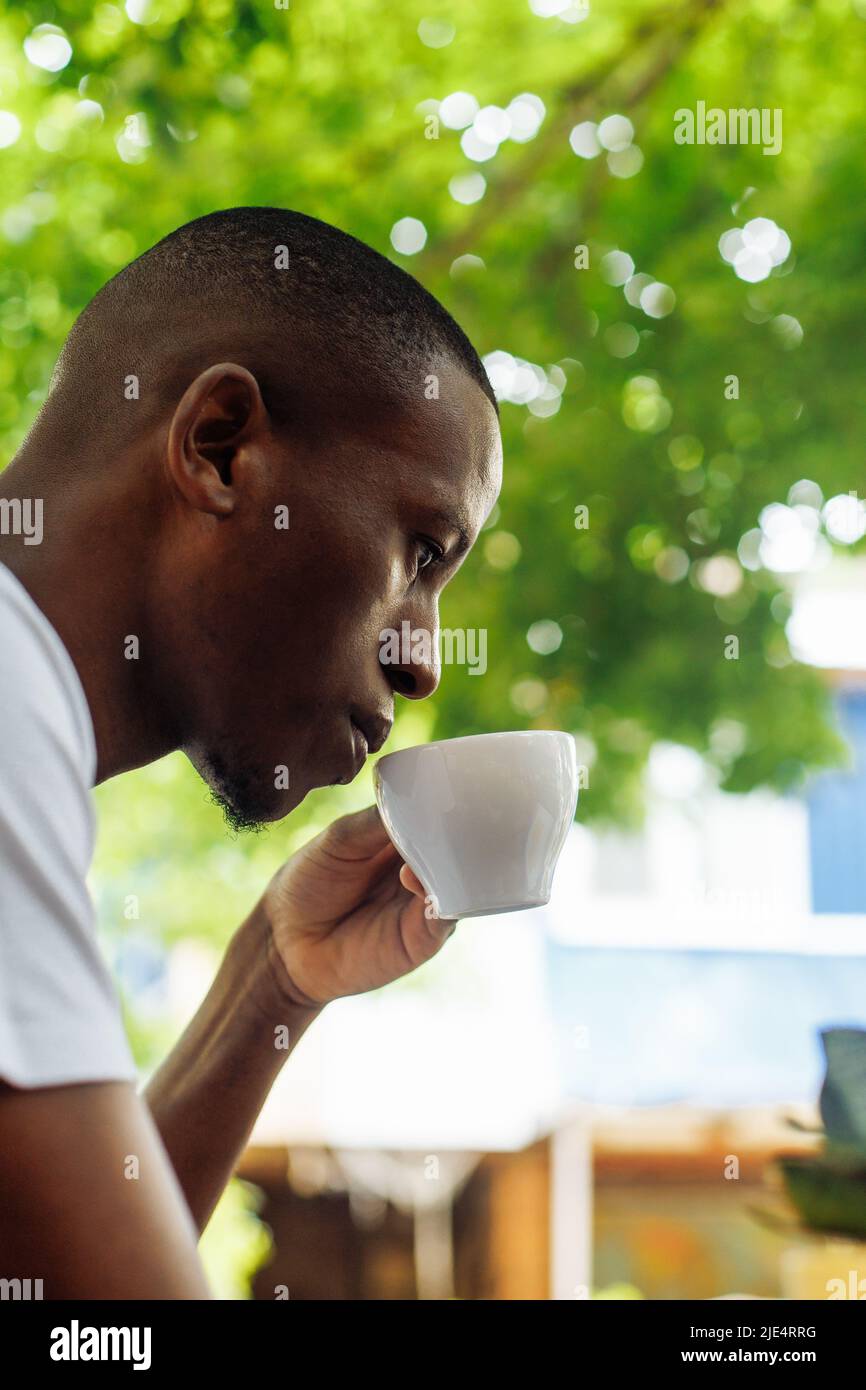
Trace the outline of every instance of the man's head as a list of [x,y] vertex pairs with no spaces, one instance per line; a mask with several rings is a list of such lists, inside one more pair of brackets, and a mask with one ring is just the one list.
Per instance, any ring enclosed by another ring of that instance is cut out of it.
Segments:
[[25,452],[82,468],[79,491],[115,530],[112,554],[134,556],[138,657],[123,673],[149,702],[148,720],[167,746],[182,746],[238,825],[284,816],[315,786],[349,780],[391,727],[394,694],[423,699],[438,683],[437,662],[382,665],[380,633],[405,623],[430,633],[435,654],[439,594],[482,527],[500,489],[501,457],[495,399],[476,353],[449,315],[414,279],[359,241],[314,219],[278,209],[246,208],[212,214],[179,228],[101,289],[73,327]]

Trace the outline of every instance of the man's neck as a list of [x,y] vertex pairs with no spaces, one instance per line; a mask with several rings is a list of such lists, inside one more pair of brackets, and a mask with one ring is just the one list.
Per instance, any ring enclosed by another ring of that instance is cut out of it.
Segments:
[[[39,471],[20,456],[0,477],[0,498],[42,500],[43,534],[39,542],[0,526],[0,560],[17,578],[60,637],[76,668],[89,706],[97,750],[96,783],[154,760],[179,745],[168,731],[147,619],[145,558],[138,550],[135,519],[101,515],[95,496],[81,485],[67,491],[39,484]],[[0,515],[0,521],[14,514],[6,507]]]

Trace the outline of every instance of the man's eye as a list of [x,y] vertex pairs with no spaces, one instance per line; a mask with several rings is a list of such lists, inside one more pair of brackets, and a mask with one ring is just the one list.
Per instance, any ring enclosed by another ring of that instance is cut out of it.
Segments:
[[442,559],[445,551],[435,542],[426,537],[420,536],[416,538],[418,561],[416,574]]

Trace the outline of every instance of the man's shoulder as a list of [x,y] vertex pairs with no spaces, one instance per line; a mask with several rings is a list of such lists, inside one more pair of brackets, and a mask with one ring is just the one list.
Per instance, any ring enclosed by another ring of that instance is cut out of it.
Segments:
[[18,1088],[56,1087],[79,1081],[135,1080],[135,1068],[123,1029],[116,993],[99,947],[86,880],[91,861],[94,833],[89,712],[72,660],[56,632],[18,581],[0,565],[0,944],[4,967],[0,974],[0,1078]]

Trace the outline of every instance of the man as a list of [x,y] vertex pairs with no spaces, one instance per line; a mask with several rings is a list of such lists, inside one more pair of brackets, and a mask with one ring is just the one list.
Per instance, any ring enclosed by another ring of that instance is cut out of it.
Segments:
[[404,622],[436,634],[438,598],[487,518],[499,491],[501,456],[495,398],[474,349],[451,318],[418,283],[362,243],[314,219],[277,209],[247,208],[210,214],[179,229],[117,275],[84,310],[64,346],[46,402],[21,450],[0,480],[0,709],[0,1277],[43,1278],[46,1298],[208,1298],[196,1245],[287,1053],[276,1042],[282,1028],[294,1044],[329,1000],[382,986],[432,957],[455,926],[425,917],[422,886],[392,848],[373,808],[338,821],[282,867],[233,937],[211,990],[177,1046],[140,1097],[111,982],[97,950],[85,882],[94,834],[88,786],[181,748],[238,827],[285,817],[316,786],[350,781],[391,730],[395,695],[423,699],[438,686],[437,664],[383,665],[378,636]]

